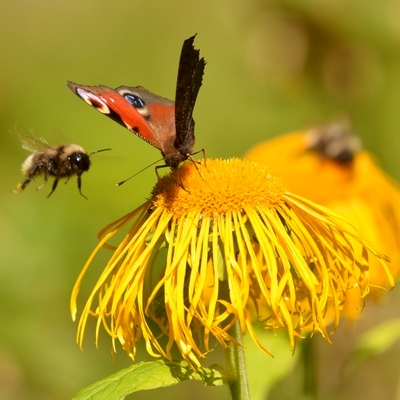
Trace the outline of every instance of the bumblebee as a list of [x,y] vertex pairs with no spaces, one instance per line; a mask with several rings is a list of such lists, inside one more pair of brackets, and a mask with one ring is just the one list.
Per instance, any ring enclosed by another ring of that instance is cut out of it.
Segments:
[[38,190],[44,187],[50,177],[55,177],[51,191],[47,197],[50,197],[57,187],[58,183],[61,178],[67,178],[67,183],[71,176],[76,175],[79,193],[86,198],[82,193],[81,188],[82,184],[81,175],[85,172],[89,170],[91,164],[90,157],[93,154],[111,149],[103,149],[87,154],[82,147],[76,144],[64,144],[57,147],[50,146],[44,138],[39,139],[31,135],[19,135],[23,148],[33,153],[22,163],[21,169],[26,178],[22,183],[18,184],[18,190],[14,191],[16,193],[21,193],[36,176],[43,175],[45,181],[36,189]]

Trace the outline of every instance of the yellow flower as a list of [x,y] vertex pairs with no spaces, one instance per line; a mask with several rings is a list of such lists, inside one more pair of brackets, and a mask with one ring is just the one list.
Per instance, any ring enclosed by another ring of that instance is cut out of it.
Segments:
[[[267,329],[286,328],[293,346],[304,328],[318,331],[329,340],[323,316],[332,309],[337,323],[348,288],[356,288],[362,298],[368,291],[368,251],[380,259],[384,257],[370,249],[357,235],[349,223],[329,210],[288,192],[280,179],[270,174],[266,167],[249,161],[232,160],[207,160],[207,166],[188,162],[158,181],[148,202],[99,232],[100,241],[87,262],[74,287],[71,300],[71,310],[74,321],[77,314],[77,297],[83,277],[94,258],[103,247],[110,247],[109,240],[132,222],[131,226],[113,253],[88,299],[80,317],[77,338],[81,346],[89,317],[95,317],[97,346],[101,325],[111,337],[114,352],[118,341],[131,358],[136,356],[137,342],[143,338],[149,355],[172,359],[172,350],[175,346],[194,369],[200,366],[199,360],[212,350],[214,337],[224,348],[238,343],[229,335],[229,328],[236,322],[244,335],[247,331],[261,348],[252,326],[254,312]],[[184,189],[176,183],[182,182]]]
[[[361,236],[370,242],[391,259],[389,267],[391,273],[396,279],[400,272],[400,193],[398,185],[378,167],[373,158],[368,152],[361,150],[361,144],[358,138],[351,134],[346,127],[340,124],[333,124],[328,126],[316,128],[307,132],[298,132],[281,136],[257,146],[246,155],[247,159],[267,165],[285,181],[289,190],[327,207],[343,215],[353,223]],[[388,287],[387,275],[381,273],[380,263],[376,259],[370,261],[370,276],[371,294],[376,300],[383,292],[382,287]],[[349,291],[344,313],[348,318],[357,319],[361,309],[359,292]]]

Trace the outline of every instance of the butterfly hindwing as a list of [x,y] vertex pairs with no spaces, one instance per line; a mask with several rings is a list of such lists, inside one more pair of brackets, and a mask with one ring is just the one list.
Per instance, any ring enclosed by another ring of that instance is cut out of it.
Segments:
[[205,64],[204,58],[199,58],[199,51],[194,48],[193,44],[195,35],[184,41],[179,63],[175,102],[156,95],[139,86],[135,87],[121,86],[115,89],[103,85],[93,86],[79,85],[68,81],[69,88],[88,104],[126,128],[161,151],[167,166],[175,169],[182,162],[188,159],[193,152],[193,147],[195,139],[194,132],[193,110],[200,87],[201,87]]

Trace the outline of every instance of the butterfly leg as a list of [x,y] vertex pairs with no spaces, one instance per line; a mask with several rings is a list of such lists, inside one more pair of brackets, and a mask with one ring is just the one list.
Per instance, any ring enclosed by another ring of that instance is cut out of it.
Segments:
[[155,172],[159,181],[161,178],[158,171],[159,169],[168,167],[168,165],[159,165],[161,166],[156,166],[155,168]]
[[[184,187],[183,183],[182,178],[179,172],[178,168],[173,168],[174,171],[176,171],[176,173],[178,176],[178,181],[175,182],[181,187],[181,188],[187,192],[190,192]],[[155,169],[156,174],[158,179],[160,180],[161,178],[158,171],[159,169],[169,167],[168,165],[162,165],[160,166],[156,166]]]
[[[197,154],[202,153],[203,155],[203,157],[204,165],[207,166],[206,163],[206,155],[204,147],[203,149],[201,149],[190,154],[188,154],[188,158],[192,161],[195,162],[193,159],[192,156]],[[200,165],[200,162],[196,161],[196,163],[199,163]]]
[[188,154],[187,156],[190,161],[193,162],[194,165],[199,174],[203,181],[205,181],[205,180],[200,171],[197,165],[202,163],[199,161],[194,160],[194,159],[192,156],[197,154],[201,152],[203,153],[203,157],[204,165],[207,169],[208,170],[206,163],[205,149],[204,148],[202,149],[197,151],[191,154]]

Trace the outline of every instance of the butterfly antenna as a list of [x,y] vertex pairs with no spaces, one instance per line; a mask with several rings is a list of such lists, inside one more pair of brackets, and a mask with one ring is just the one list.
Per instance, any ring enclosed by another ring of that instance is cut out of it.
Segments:
[[160,159],[148,165],[147,166],[136,173],[128,178],[116,184],[116,186],[120,186],[126,182],[139,174],[155,164],[163,160],[163,158]]
[[112,150],[111,148],[105,148],[107,149],[102,149],[91,152],[88,156],[90,157],[92,155],[100,152]]

